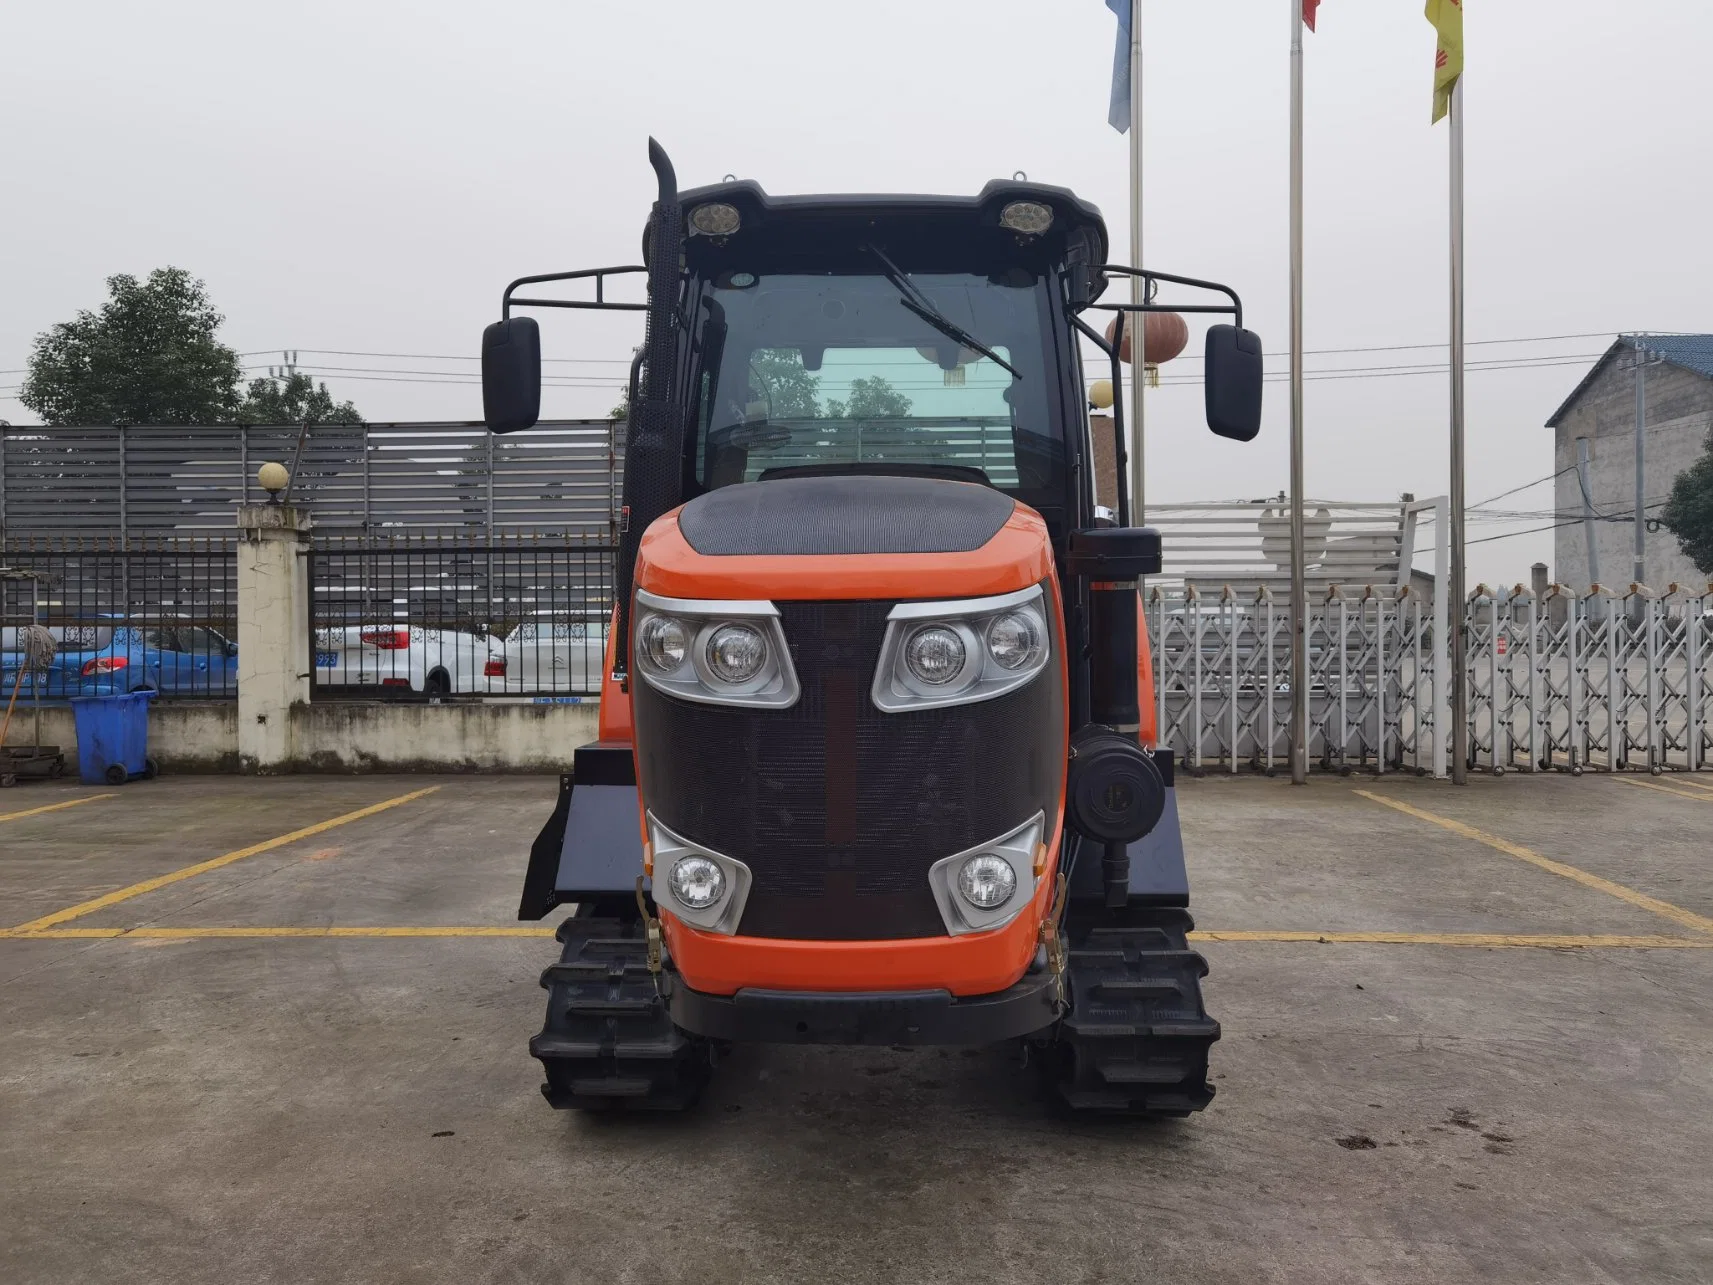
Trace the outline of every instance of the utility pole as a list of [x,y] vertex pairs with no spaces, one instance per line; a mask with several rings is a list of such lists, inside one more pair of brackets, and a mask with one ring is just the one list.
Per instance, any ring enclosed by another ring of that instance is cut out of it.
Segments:
[[1642,334],[1633,335],[1636,406],[1634,455],[1635,459],[1634,493],[1635,497],[1633,579],[1636,584],[1646,584],[1645,565],[1646,542],[1645,421],[1646,415],[1644,366],[1645,352]]
[[[1578,438],[1577,443],[1578,458],[1577,467],[1579,484],[1582,496],[1583,518],[1587,556],[1588,579],[1590,588],[1599,582],[1599,572],[1596,519],[1592,496],[1590,465],[1589,438]],[[1596,598],[1591,600],[1590,607],[1591,613],[1598,613],[1600,601]]]

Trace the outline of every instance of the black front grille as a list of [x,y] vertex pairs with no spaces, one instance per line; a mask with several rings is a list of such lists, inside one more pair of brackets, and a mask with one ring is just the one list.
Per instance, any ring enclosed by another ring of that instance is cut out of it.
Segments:
[[925,878],[932,862],[1011,830],[1039,811],[1054,814],[1065,758],[1059,658],[1027,686],[992,701],[913,713],[883,713],[869,696],[891,602],[781,602],[782,623],[803,693],[789,710],[759,710],[695,704],[664,695],[638,678],[632,685],[642,793],[649,808],[680,835],[748,863],[755,879],[739,931],[745,935],[810,939],[886,939],[944,935],[945,930]]

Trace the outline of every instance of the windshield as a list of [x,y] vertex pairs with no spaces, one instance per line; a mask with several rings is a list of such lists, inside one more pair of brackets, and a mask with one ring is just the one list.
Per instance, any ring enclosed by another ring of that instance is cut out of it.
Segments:
[[1043,499],[1063,485],[1063,455],[1050,411],[1045,312],[1049,298],[1043,278],[1021,269],[991,277],[960,273],[912,273],[906,279],[941,318],[990,351],[992,358],[958,342],[929,320],[882,271],[879,261],[872,275],[722,273],[702,294],[695,467],[699,482],[708,488],[761,479],[788,469],[889,465],[931,469]]

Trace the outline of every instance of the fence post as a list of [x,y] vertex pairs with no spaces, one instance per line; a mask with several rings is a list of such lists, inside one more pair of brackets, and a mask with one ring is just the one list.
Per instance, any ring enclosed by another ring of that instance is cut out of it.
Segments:
[[1703,721],[1705,714],[1701,698],[1703,681],[1702,672],[1701,637],[1706,618],[1703,613],[1713,606],[1706,594],[1693,597],[1686,596],[1685,605],[1686,722],[1687,770],[1694,772],[1703,768]]
[[1221,598],[1226,636],[1226,645],[1229,651],[1228,720],[1229,743],[1228,748],[1228,766],[1230,775],[1237,772],[1240,721],[1238,699],[1239,673],[1238,650],[1238,635],[1240,628],[1240,617],[1232,587],[1228,584],[1223,586]]
[[1186,604],[1193,626],[1190,642],[1192,650],[1191,658],[1190,729],[1188,756],[1188,766],[1200,768],[1202,755],[1203,724],[1201,705],[1202,673],[1202,644],[1203,630],[1200,595],[1192,582],[1186,586]]
[[311,522],[308,510],[288,504],[241,505],[236,516],[240,537],[237,560],[238,670],[238,752],[241,772],[268,772],[288,766],[294,757],[292,710],[308,701],[310,676],[309,581],[306,558]]
[[[1544,757],[1541,742],[1542,717],[1540,699],[1540,613],[1539,609],[1541,596],[1545,591],[1532,585],[1527,591],[1528,669],[1529,761],[1525,770],[1532,772],[1540,770]],[[1544,564],[1535,564],[1540,574],[1533,578],[1537,583],[1544,579]],[[1524,588],[1518,585],[1519,593]]]
[[1648,769],[1652,774],[1659,774],[1664,769],[1664,750],[1661,734],[1662,711],[1660,706],[1659,637],[1661,602],[1652,592],[1643,587],[1646,596],[1643,607],[1646,632],[1646,710]]
[[[1448,775],[1451,721],[1449,659],[1451,655],[1449,629],[1466,627],[1462,616],[1467,604],[1450,602],[1449,567],[1449,501],[1444,497],[1434,500],[1435,548],[1434,592],[1431,621],[1433,689],[1432,773],[1435,778],[1443,779]],[[1460,614],[1454,624],[1451,617],[1454,610]]]
[[1616,772],[1623,765],[1624,747],[1618,733],[1618,710],[1621,694],[1621,685],[1617,665],[1617,613],[1612,602],[1604,600],[1605,634],[1607,741],[1607,771]]

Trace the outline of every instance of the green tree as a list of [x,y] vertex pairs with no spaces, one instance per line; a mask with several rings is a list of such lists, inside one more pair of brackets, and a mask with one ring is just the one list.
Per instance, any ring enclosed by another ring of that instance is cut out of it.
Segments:
[[365,422],[351,402],[335,403],[324,383],[319,385],[308,375],[293,371],[285,379],[261,378],[250,381],[246,398],[236,413],[237,422],[248,424],[361,424]]
[[819,401],[820,379],[805,368],[800,350],[794,349],[758,349],[752,355],[750,361],[750,380],[757,398],[768,403],[768,419],[817,418],[821,413]]
[[828,416],[835,418],[864,419],[879,419],[902,418],[908,416],[912,405],[911,400],[895,390],[884,377],[877,375],[870,377],[858,377],[852,381],[849,403],[830,400],[828,404]]
[[1676,477],[1660,519],[1662,525],[1676,536],[1681,550],[1703,573],[1713,575],[1713,432],[1710,432],[1704,451],[1698,460]]
[[203,424],[229,422],[238,408],[239,356],[215,338],[223,319],[207,297],[205,285],[181,268],[167,267],[153,270],[144,282],[124,273],[106,279],[110,297],[98,312],[80,311],[74,320],[56,325],[36,337],[19,399],[49,425]]

